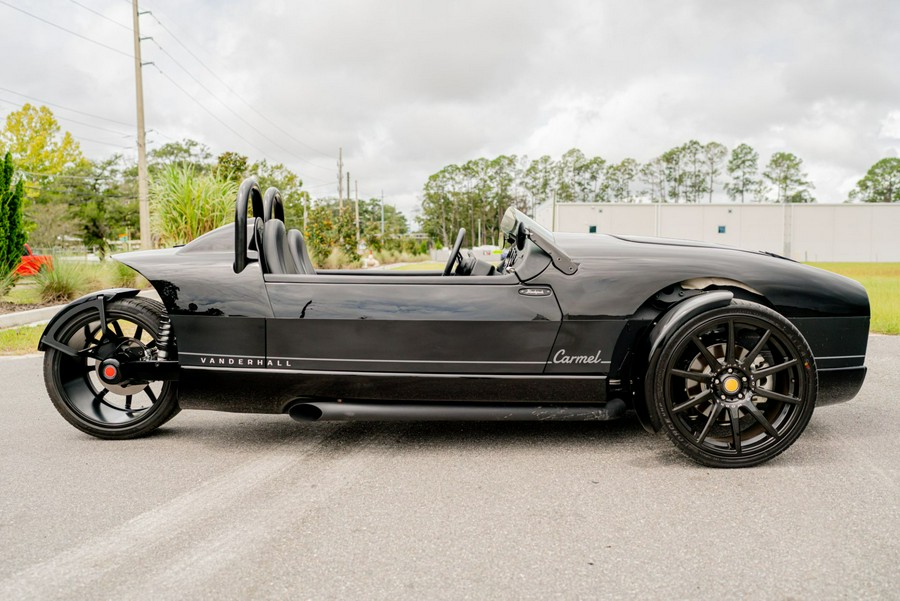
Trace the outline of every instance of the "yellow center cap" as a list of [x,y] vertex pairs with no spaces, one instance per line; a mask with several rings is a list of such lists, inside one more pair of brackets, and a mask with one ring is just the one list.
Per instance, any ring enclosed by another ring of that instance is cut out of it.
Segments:
[[740,383],[737,377],[731,377],[725,378],[722,385],[725,392],[729,394],[733,394],[737,392],[740,388]]

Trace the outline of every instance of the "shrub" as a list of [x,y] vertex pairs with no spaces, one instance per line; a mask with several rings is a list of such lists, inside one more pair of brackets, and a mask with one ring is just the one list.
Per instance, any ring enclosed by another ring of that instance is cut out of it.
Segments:
[[110,283],[113,287],[132,288],[146,288],[149,284],[146,279],[132,268],[118,261],[112,261],[109,270],[109,277]]
[[4,272],[0,270],[0,297],[5,296],[14,286],[17,280],[17,276],[14,269]]
[[360,267],[360,260],[349,257],[339,248],[333,248],[329,254],[322,263],[320,267],[323,269],[351,269]]
[[63,302],[68,301],[88,292],[93,288],[98,287],[97,270],[91,270],[84,264],[76,261],[54,260],[52,270],[44,268],[33,278],[41,298],[44,302]]
[[162,245],[186,244],[195,238],[232,220],[234,213],[234,202],[238,187],[235,182],[206,173],[196,173],[192,165],[169,165],[154,177],[150,191],[151,212],[154,229]]

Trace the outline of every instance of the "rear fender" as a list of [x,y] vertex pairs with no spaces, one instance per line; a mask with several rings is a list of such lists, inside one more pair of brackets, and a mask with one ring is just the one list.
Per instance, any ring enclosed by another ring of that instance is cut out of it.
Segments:
[[57,334],[70,317],[83,312],[94,311],[100,315],[102,321],[105,325],[105,308],[107,304],[120,298],[135,297],[140,291],[136,289],[118,288],[94,292],[74,300],[56,314],[49,322],[43,333],[38,346],[38,351],[44,351],[51,347],[70,356],[77,356],[77,351],[58,341]]
[[[729,291],[720,290],[701,294],[687,299],[669,308],[654,324],[647,338],[648,347],[647,364],[650,369],[654,369],[662,350],[680,328],[691,319],[703,313],[716,308],[729,305],[734,297],[733,293]],[[648,372],[644,380],[644,393],[643,398],[636,401],[635,410],[643,427],[648,431],[657,432],[661,429],[662,424],[659,416],[652,401],[652,384],[653,376]]]

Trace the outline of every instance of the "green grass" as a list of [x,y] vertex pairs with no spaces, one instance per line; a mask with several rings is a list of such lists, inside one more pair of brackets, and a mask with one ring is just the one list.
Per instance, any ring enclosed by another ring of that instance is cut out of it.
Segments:
[[813,266],[845,276],[860,282],[867,290],[870,301],[872,314],[870,326],[870,331],[877,333],[900,335],[900,263],[811,263]]
[[24,278],[19,280],[16,286],[9,291],[6,295],[0,298],[0,300],[16,304],[37,304],[41,302],[40,295],[40,290],[30,282],[31,278]]
[[19,355],[37,352],[37,346],[41,335],[46,325],[40,325],[38,326],[27,326],[0,330],[0,356]]
[[107,288],[120,287],[144,289],[149,287],[149,282],[132,269],[116,261],[108,261],[101,263],[56,259],[53,264],[57,267],[52,271],[43,271],[37,275],[20,278],[15,286],[6,295],[0,296],[0,301],[21,305],[62,302],[68,301],[93,291]]

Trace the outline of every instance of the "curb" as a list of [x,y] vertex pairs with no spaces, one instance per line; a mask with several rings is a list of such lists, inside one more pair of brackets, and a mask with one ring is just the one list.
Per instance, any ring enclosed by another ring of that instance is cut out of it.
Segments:
[[0,315],[0,329],[29,325],[37,322],[48,321],[60,311],[66,304],[54,305],[56,306],[45,307],[24,311]]
[[[0,314],[0,329],[31,325],[37,325],[48,321],[54,317],[67,303],[59,305],[6,314]],[[159,296],[154,289],[140,291],[140,295],[159,300]]]

